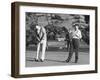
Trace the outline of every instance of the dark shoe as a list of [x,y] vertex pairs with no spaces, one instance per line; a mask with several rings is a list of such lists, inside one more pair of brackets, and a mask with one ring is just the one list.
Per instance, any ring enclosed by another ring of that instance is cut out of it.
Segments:
[[68,59],[64,61],[68,63],[70,60]]
[[75,61],[76,64],[78,61]]
[[38,62],[39,62],[39,60],[35,58],[35,61]]
[[79,62],[78,61],[78,59],[75,59],[75,63]]
[[43,62],[45,60],[40,59],[40,62]]

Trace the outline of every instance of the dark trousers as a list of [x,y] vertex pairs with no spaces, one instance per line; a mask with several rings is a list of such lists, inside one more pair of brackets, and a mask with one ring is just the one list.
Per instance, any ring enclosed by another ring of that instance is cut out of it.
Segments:
[[68,60],[69,62],[72,57],[74,51],[75,53],[75,62],[77,62],[78,58],[79,45],[79,39],[77,39],[73,38],[70,44],[69,55],[67,60]]
[[69,51],[70,47],[70,45],[71,41],[69,40],[67,40],[67,51]]

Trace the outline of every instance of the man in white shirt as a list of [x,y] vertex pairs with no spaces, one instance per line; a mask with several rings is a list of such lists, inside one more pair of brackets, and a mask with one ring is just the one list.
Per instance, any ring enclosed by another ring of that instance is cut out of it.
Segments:
[[75,24],[74,26],[73,24],[73,29],[70,33],[72,39],[71,40],[70,48],[69,55],[66,61],[67,62],[69,62],[71,60],[74,50],[75,52],[75,63],[79,62],[78,61],[78,57],[79,45],[80,40],[82,37],[80,29],[79,31],[79,26]]
[[[47,41],[47,36],[45,28],[42,26],[40,26],[36,25],[37,31],[37,32],[39,36],[38,38],[39,42],[37,45],[37,50],[36,57],[35,61],[39,61],[39,57],[40,59],[40,61],[43,62],[45,58],[46,45]],[[42,46],[41,57],[40,54],[40,49]]]

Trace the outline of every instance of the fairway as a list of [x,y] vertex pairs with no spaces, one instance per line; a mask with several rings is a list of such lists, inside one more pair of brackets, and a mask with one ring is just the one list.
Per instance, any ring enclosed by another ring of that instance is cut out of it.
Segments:
[[[66,58],[67,60],[68,54],[69,53],[64,45],[66,43],[63,41],[59,41],[61,42],[55,41],[49,41],[48,44],[48,49],[46,50],[45,61],[43,62],[35,62],[35,60],[34,60],[36,56],[36,46],[32,45],[29,46],[26,51],[26,67],[32,67],[47,66],[54,66],[69,65],[78,65],[89,64],[89,46],[85,43],[81,41],[80,45],[79,54],[79,60],[77,64],[75,62],[74,64],[75,55],[73,54],[72,60],[68,63],[65,62]],[[62,49],[58,48],[62,46],[63,48]]]

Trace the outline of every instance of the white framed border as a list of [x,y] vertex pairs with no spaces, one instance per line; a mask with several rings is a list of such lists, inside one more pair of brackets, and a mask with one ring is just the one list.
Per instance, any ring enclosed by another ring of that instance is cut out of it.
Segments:
[[[20,39],[19,43],[20,41],[19,45],[20,43],[19,48],[19,60],[20,58],[19,65],[20,65],[19,68],[20,69],[19,72],[20,76],[22,74],[33,74],[48,73],[63,72],[69,72],[84,71],[95,70],[95,23],[96,25],[95,20],[95,10],[83,9],[63,8],[44,7],[30,6],[20,6],[19,9],[20,10],[19,13],[20,11],[19,15],[20,13],[19,20],[20,22],[19,27],[20,32],[19,39]],[[55,13],[70,14],[81,14],[90,15],[90,64],[86,65],[74,65],[60,66],[40,67],[36,67],[26,68],[25,65],[25,33],[26,35],[25,30],[25,12],[35,12],[50,13]]]

